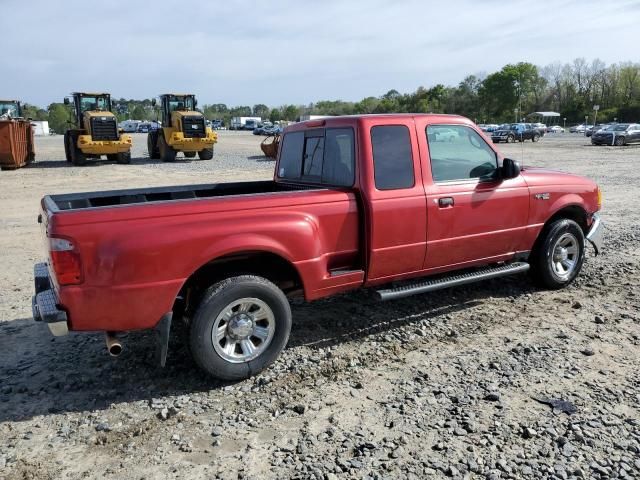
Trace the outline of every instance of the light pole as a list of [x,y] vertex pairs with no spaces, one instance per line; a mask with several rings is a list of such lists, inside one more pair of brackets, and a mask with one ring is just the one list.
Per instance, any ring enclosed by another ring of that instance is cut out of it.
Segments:
[[600,106],[599,105],[595,105],[593,106],[594,114],[594,119],[593,124],[594,128],[595,128],[597,116],[598,111]]
[[567,129],[566,128],[566,117],[563,117],[563,130]]
[[587,135],[587,131],[588,117],[590,116],[586,115],[585,116],[585,120],[584,127],[585,125],[584,133],[585,138]]

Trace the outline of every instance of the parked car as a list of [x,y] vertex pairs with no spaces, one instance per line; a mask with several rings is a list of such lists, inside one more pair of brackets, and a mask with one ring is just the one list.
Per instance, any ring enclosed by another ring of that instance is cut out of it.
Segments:
[[547,127],[545,124],[541,123],[536,123],[532,124],[533,128],[537,129],[540,135],[542,138],[547,131]]
[[562,127],[558,125],[553,125],[555,126],[551,126],[547,127],[547,132],[550,133],[564,133],[565,131],[566,130]]
[[579,124],[581,125],[578,125],[570,127],[570,133],[585,133],[586,127],[584,124]]
[[597,125],[591,125],[586,128],[585,132],[585,136],[590,137],[595,132],[608,126],[608,124],[599,124]]
[[[384,301],[528,271],[539,285],[555,290],[571,284],[582,268],[587,240],[594,246],[596,254],[602,250],[601,197],[598,185],[585,177],[520,165],[502,155],[470,120],[458,116],[399,114],[333,117],[317,122],[301,122],[285,128],[272,180],[51,195],[42,198],[40,220],[49,260],[34,267],[36,294],[32,302],[34,320],[45,322],[55,336],[74,331],[103,331],[110,354],[117,355],[123,348],[117,332],[155,328],[161,365],[165,364],[172,322],[184,322],[188,325],[190,351],[200,368],[219,379],[236,380],[255,375],[273,362],[287,343],[292,324],[289,297],[302,296],[307,302],[365,286]],[[440,142],[448,130],[454,130],[453,142]]]
[[143,122],[145,123],[139,123],[137,130],[138,133],[147,133],[151,130],[151,126],[150,123]]
[[484,132],[488,132],[489,133],[494,131],[499,128],[499,125],[493,124],[481,124],[477,126]]
[[617,123],[619,124],[613,124],[592,134],[591,139],[591,143],[594,145],[612,145],[621,146],[633,143],[640,143],[640,124],[631,123],[627,124]]
[[532,142],[537,142],[541,136],[539,131],[531,124],[519,123],[514,123],[505,128],[501,127],[500,129],[494,131],[491,136],[492,143],[501,143],[499,142],[511,143],[518,141],[532,140]]

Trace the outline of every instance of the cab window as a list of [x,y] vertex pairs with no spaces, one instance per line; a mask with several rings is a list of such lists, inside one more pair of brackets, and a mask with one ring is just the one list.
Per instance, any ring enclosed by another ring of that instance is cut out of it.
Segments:
[[376,126],[371,128],[371,139],[373,154],[375,187],[379,190],[406,189],[415,185],[414,170],[411,147],[411,142],[408,127],[401,125],[389,125],[387,126]]
[[317,129],[287,133],[283,136],[278,171],[279,178],[333,186],[353,186],[355,179],[355,159],[354,134],[351,128],[333,128],[328,129]]
[[429,125],[426,130],[430,158],[432,175],[435,182],[442,182],[458,180],[480,179],[480,180],[493,178],[497,169],[497,156],[482,137],[474,130],[469,127],[461,125]]

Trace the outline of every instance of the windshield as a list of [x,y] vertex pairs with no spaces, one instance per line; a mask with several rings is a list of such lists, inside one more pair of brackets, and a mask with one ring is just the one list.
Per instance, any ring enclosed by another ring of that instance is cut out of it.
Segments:
[[107,97],[103,96],[81,96],[80,99],[80,111],[83,113],[89,111],[108,111],[109,107]]
[[168,107],[170,112],[177,111],[190,111],[194,110],[194,106],[193,97],[189,96],[170,95],[168,98]]
[[0,102],[0,115],[7,115],[13,117],[19,117],[20,115],[19,109],[16,102]]

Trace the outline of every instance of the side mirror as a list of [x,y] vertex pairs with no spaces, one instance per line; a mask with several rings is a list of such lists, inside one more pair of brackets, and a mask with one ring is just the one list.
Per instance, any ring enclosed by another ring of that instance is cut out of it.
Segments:
[[63,100],[63,101],[65,105],[69,105],[70,102],[68,97],[65,97]]
[[521,171],[519,163],[509,158],[504,158],[501,169],[501,178],[508,179],[515,178],[520,175],[520,171]]
[[152,106],[155,107],[157,102],[156,103],[156,99],[154,97],[151,102]]

